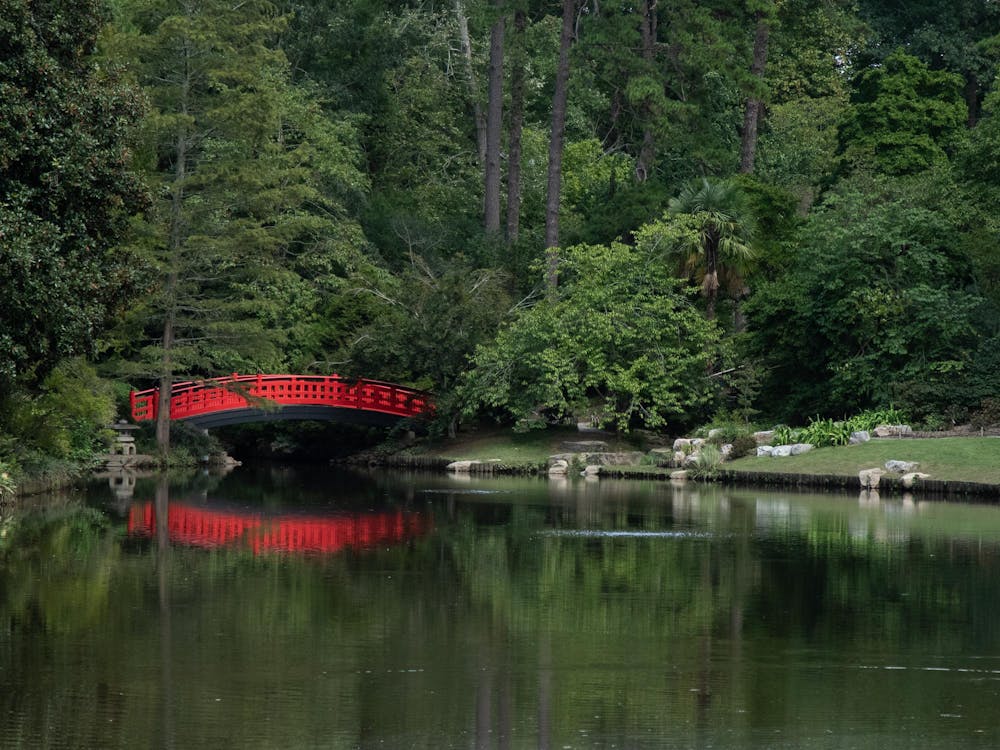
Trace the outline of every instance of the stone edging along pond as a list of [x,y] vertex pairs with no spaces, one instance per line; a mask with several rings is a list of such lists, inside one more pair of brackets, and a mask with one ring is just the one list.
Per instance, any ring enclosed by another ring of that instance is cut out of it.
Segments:
[[[859,478],[855,475],[794,474],[721,470],[715,480],[725,484],[756,486],[791,486],[824,489],[842,489],[861,490]],[[984,483],[949,480],[920,479],[911,487],[905,487],[901,478],[882,474],[878,488],[879,493],[915,493],[945,497],[972,497],[984,500],[989,499],[1000,500],[1000,485]]]
[[[862,490],[858,475],[842,475],[740,471],[723,469],[707,480],[727,485],[755,487],[792,487],[825,490]],[[878,489],[881,494],[897,494],[912,493],[937,497],[986,501],[1000,501],[1000,485],[994,484],[948,480],[920,479],[911,489],[904,486],[900,477],[883,474]],[[507,464],[500,462],[476,461],[470,463],[463,473],[481,476],[519,476],[546,475],[546,464]],[[396,455],[383,457],[370,463],[394,468],[429,471],[442,474],[453,461],[445,457]],[[654,467],[600,466],[599,477],[670,481],[670,470]]]

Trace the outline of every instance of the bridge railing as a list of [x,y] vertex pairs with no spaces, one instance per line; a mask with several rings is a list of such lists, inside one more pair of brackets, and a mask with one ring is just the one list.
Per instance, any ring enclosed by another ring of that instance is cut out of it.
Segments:
[[[231,409],[258,408],[265,410],[282,405],[313,405],[360,409],[407,417],[416,417],[432,413],[433,405],[429,393],[381,381],[344,378],[338,375],[234,375],[207,380],[176,382],[171,389],[170,419],[183,419]],[[159,387],[129,394],[133,421],[156,420],[159,403]]]

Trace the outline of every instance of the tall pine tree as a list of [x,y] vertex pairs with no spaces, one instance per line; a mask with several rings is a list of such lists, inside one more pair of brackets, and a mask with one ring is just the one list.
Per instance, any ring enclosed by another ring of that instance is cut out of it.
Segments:
[[288,62],[275,42],[284,22],[267,3],[252,1],[234,5],[216,0],[156,0],[136,7],[129,32],[118,40],[132,55],[134,68],[154,108],[147,124],[144,157],[157,194],[151,219],[145,226],[140,244],[159,274],[156,286],[135,315],[151,340],[143,351],[147,374],[155,376],[161,390],[156,436],[162,453],[169,451],[169,392],[176,377],[280,366],[281,349],[302,319],[315,315],[321,292],[359,260],[363,235],[344,207],[350,197],[364,189],[351,122],[328,119],[304,90],[292,85]]

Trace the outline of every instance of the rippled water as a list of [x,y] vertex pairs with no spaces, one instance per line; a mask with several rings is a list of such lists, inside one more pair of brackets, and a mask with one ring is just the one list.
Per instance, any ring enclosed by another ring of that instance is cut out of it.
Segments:
[[88,500],[50,512],[0,519],[0,748],[879,748],[983,748],[1000,746],[1000,513],[997,508],[860,496],[798,495],[638,482],[458,479],[436,476],[241,469],[223,478],[195,477],[180,483],[141,479],[132,495],[95,485]]

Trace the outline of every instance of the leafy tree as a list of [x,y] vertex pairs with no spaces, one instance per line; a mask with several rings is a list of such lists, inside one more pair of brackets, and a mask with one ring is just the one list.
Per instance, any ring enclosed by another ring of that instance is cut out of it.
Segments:
[[447,416],[447,401],[476,346],[491,340],[512,303],[506,290],[507,280],[503,274],[489,269],[470,269],[453,262],[444,269],[436,271],[416,256],[411,269],[399,275],[387,276],[369,287],[356,287],[353,293],[374,298],[371,321],[358,329],[355,339],[347,350],[349,360],[341,368],[342,372],[406,383],[436,392],[440,411]]
[[807,221],[787,275],[760,287],[746,304],[752,351],[767,367],[762,406],[775,414],[799,419],[812,414],[836,416],[894,402],[917,416],[963,401],[977,341],[976,314],[982,299],[966,291],[971,275],[970,262],[961,249],[961,215],[948,201],[955,188],[944,175],[903,178],[856,176],[841,183]]
[[658,259],[626,245],[614,243],[609,246],[576,246],[566,249],[561,259],[559,292],[520,312],[508,327],[502,330],[494,343],[478,347],[472,360],[474,368],[464,377],[458,391],[468,414],[487,409],[512,417],[523,427],[535,426],[581,414],[595,415],[598,421],[625,430],[634,425],[661,427],[672,421],[691,421],[711,398],[711,388],[706,373],[709,354],[717,339],[717,328],[698,314]]
[[95,44],[106,17],[101,0],[86,0],[71,4],[2,0],[0,7],[0,279],[4,279],[0,303],[0,393],[7,393],[14,381],[36,386],[62,358],[91,352],[98,335],[142,287],[135,258],[116,248],[126,235],[130,216],[143,208],[148,197],[129,163],[128,139],[143,110],[137,92],[118,76],[113,66],[98,67],[94,56]]
[[1000,129],[1000,92],[994,91],[986,99],[983,106],[983,116],[976,128],[969,135],[968,141],[961,150],[956,161],[962,184],[962,201],[969,217],[968,225],[967,246],[975,264],[977,285],[982,292],[990,296],[996,306],[1000,307],[1000,256],[997,252],[997,239],[1000,235]]
[[809,210],[823,189],[829,185],[838,168],[838,125],[844,118],[848,103],[846,95],[840,96],[806,97],[772,105],[768,111],[768,128],[761,136],[755,171],[758,177],[773,184],[783,186],[796,194],[802,214]]
[[973,127],[979,118],[979,105],[990,82],[997,61],[995,44],[1000,30],[1000,11],[991,0],[955,0],[948,5],[947,12],[942,12],[942,6],[933,0],[863,0],[859,4],[859,14],[875,32],[872,41],[865,51],[877,60],[891,55],[901,45],[911,54],[919,58],[933,70],[944,70],[961,76],[968,126]]
[[909,174],[946,163],[965,121],[965,106],[961,97],[961,79],[953,74],[929,69],[924,63],[900,49],[889,55],[880,66],[861,71],[855,82],[850,108],[840,129],[840,147],[849,163],[867,165],[889,174]]

